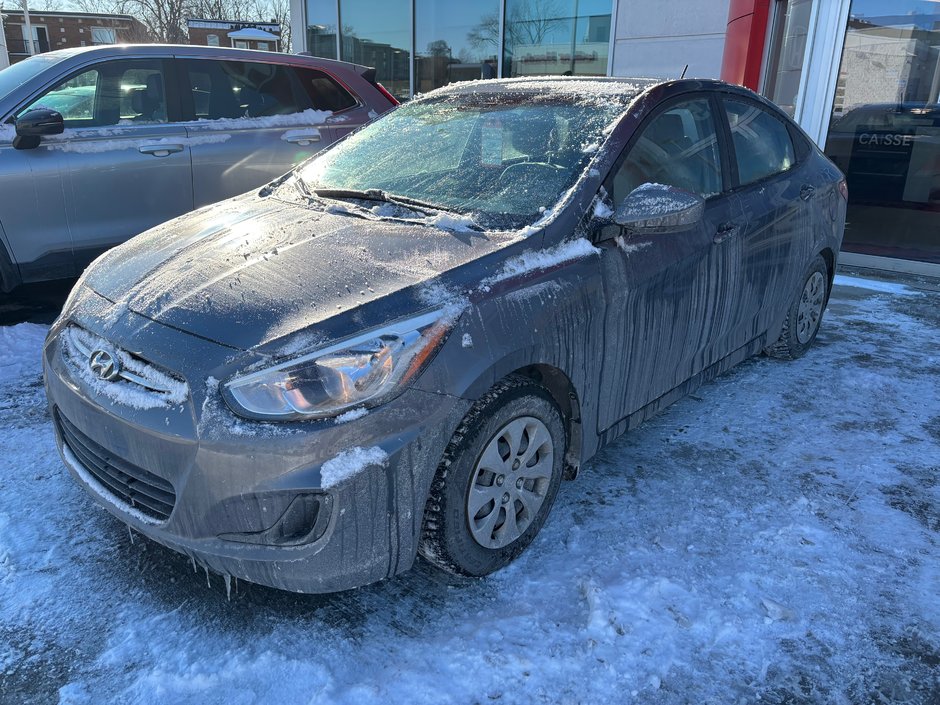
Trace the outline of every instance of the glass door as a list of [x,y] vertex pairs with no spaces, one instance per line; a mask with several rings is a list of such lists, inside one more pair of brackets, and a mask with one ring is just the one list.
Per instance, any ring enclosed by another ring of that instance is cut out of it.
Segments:
[[940,99],[940,3],[929,0],[852,0],[835,93],[825,152],[847,176],[849,202],[843,251],[940,264]]

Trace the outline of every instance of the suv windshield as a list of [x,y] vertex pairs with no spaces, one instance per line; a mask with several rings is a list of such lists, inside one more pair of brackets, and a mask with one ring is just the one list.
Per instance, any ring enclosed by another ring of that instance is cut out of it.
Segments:
[[604,138],[604,131],[626,108],[621,98],[608,96],[603,100],[581,100],[568,93],[524,93],[495,95],[483,92],[413,101],[366,127],[302,167],[299,174],[311,192],[374,190],[441,209],[472,215],[475,221],[488,228],[515,228],[529,224],[554,205],[573,184]]

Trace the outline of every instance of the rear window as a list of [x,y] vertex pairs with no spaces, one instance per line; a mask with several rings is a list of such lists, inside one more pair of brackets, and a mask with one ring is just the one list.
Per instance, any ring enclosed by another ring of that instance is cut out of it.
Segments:
[[302,87],[308,96],[314,109],[338,112],[358,105],[356,98],[335,80],[323,72],[313,69],[295,68]]
[[740,185],[746,185],[790,169],[796,162],[794,147],[786,125],[779,119],[752,103],[725,99],[724,103],[731,129]]

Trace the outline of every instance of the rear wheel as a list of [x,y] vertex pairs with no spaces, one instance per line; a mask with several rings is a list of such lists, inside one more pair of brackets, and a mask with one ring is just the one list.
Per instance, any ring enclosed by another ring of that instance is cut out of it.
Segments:
[[821,256],[817,256],[807,273],[790,304],[781,334],[777,341],[764,350],[770,356],[785,359],[795,359],[803,355],[814,341],[819,329],[829,293],[829,283],[828,270],[825,262]]
[[561,415],[551,397],[544,388],[524,377],[510,377],[498,384],[473,407],[455,433],[433,482],[426,509],[420,552],[430,563],[450,572],[473,576],[487,575],[510,563],[529,545],[543,525],[555,500],[562,477],[566,438]]

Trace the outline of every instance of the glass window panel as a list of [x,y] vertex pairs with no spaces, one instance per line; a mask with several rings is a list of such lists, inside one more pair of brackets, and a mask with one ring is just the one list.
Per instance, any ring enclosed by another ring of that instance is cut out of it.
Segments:
[[341,59],[376,68],[376,79],[399,100],[407,100],[410,96],[411,25],[411,0],[340,0],[340,13],[342,28]]
[[256,117],[295,113],[301,110],[295,98],[289,69],[281,65],[250,62],[186,59],[185,68],[192,93],[196,119],[210,119]]
[[847,176],[849,195],[844,251],[940,263],[940,3],[923,0],[852,0],[825,152]]
[[503,76],[554,75],[606,75],[611,25],[611,0],[506,0],[505,37]]
[[315,110],[327,110],[333,112],[342,111],[357,105],[357,100],[349,92],[333,79],[323,72],[312,69],[298,68],[294,69],[301,85],[308,95]]
[[450,0],[416,0],[415,92],[426,92],[455,81],[495,77],[498,51],[499,0],[482,0],[472,3],[455,3]]
[[807,37],[812,8],[812,0],[782,0],[776,3],[773,28],[764,89],[763,93],[792,117],[794,113],[798,91],[803,69]]
[[336,0],[307,0],[306,6],[307,36],[307,44],[306,51],[314,56],[333,59],[337,59],[337,28],[338,24]]
[[93,127],[123,124],[167,122],[167,107],[162,60],[117,60],[99,64],[95,69],[87,70],[60,83],[17,113],[21,114],[33,108],[45,107],[57,110],[62,114],[66,128]]
[[793,144],[786,126],[782,121],[753,104],[725,99],[724,103],[731,130],[739,181],[743,186],[790,169],[795,163],[795,154]]
[[615,204],[620,204],[632,190],[645,183],[658,183],[674,186],[708,198],[722,190],[720,158],[715,125],[709,101],[703,98],[679,103],[655,117],[643,131],[624,162],[613,177],[612,196]]
[[567,191],[589,163],[606,129],[625,108],[620,101],[606,97],[593,101],[538,101],[532,93],[494,101],[491,94],[482,93],[432,100],[411,101],[346,138],[302,169],[301,175],[310,188],[377,189],[471,215],[483,227],[520,227],[536,220]]

